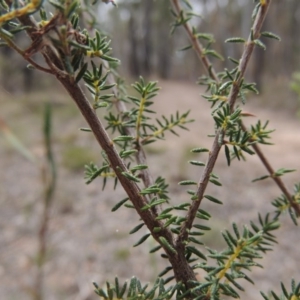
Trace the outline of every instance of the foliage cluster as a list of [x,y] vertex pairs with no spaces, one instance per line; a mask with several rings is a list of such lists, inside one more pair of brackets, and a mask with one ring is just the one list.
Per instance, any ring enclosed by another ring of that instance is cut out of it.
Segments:
[[[199,84],[206,87],[205,99],[211,103],[211,113],[215,125],[211,150],[201,147],[192,149],[192,153],[200,153],[206,161],[192,160],[188,162],[202,169],[202,177],[197,181],[190,178],[180,181],[179,185],[188,187],[186,202],[173,206],[168,191],[168,184],[162,175],[153,180],[143,147],[162,139],[169,132],[177,135],[179,129],[186,129],[189,122],[189,112],[177,112],[154,120],[153,102],[159,90],[156,82],[146,82],[142,77],[133,86],[136,95],[128,95],[124,83],[117,73],[118,60],[112,56],[109,40],[101,31],[92,13],[91,3],[65,0],[49,0],[50,8],[39,0],[33,0],[25,4],[18,1],[1,0],[1,6],[5,13],[0,16],[0,33],[1,43],[14,49],[34,68],[55,76],[65,88],[88,123],[89,128],[81,128],[85,132],[92,132],[102,149],[102,166],[91,163],[86,166],[85,179],[88,184],[101,177],[105,189],[106,182],[111,179],[121,184],[128,196],[113,207],[112,212],[122,207],[136,210],[141,220],[129,233],[133,234],[145,226],[150,231],[133,245],[138,246],[152,236],[158,244],[150,252],[162,251],[161,256],[169,261],[170,266],[163,270],[152,287],[144,286],[135,278],[121,286],[117,277],[112,285],[107,283],[106,289],[99,288],[95,282],[95,293],[104,299],[219,299],[225,295],[236,299],[243,290],[240,280],[253,281],[245,272],[261,265],[256,261],[272,248],[277,239],[273,234],[280,226],[279,219],[284,211],[288,211],[295,225],[300,214],[299,184],[295,185],[294,193],[290,193],[281,179],[283,175],[295,170],[282,168],[274,171],[258,144],[269,144],[271,130],[260,121],[247,128],[242,120],[250,114],[243,110],[249,92],[258,93],[254,84],[245,80],[245,73],[255,46],[266,48],[261,40],[261,36],[279,40],[278,36],[270,32],[260,32],[272,0],[256,0],[252,16],[253,22],[248,39],[237,37],[227,39],[227,43],[241,43],[244,47],[242,58],[230,58],[234,68],[216,73],[209,58],[224,59],[213,48],[213,37],[209,34],[200,32],[190,24],[193,17],[197,17],[189,0],[171,0],[171,12],[174,18],[171,31],[175,34],[178,27],[183,27],[190,38],[190,43],[182,50],[194,49],[208,74],[199,78]],[[213,195],[205,194],[208,183],[218,186],[222,185],[218,175],[213,172],[215,163],[222,148],[229,166],[233,159],[246,159],[247,155],[257,154],[269,173],[254,180],[273,179],[283,194],[273,201],[274,210],[241,228],[232,223],[232,230],[224,230],[222,236],[228,247],[221,251],[203,247],[201,237],[209,231],[210,214],[200,207],[203,199],[219,204],[223,203]],[[292,280],[290,291],[282,284],[283,297],[272,294],[275,299],[300,299],[300,284]],[[25,31],[31,40],[31,47],[22,51],[14,41],[14,35]],[[46,67],[33,59],[36,52],[43,56]],[[203,279],[197,281],[196,274],[198,268],[207,273]],[[108,109],[103,121],[98,118],[97,110]],[[90,93],[90,100],[82,93],[81,82]],[[39,22],[30,15],[39,12]],[[214,263],[206,263],[209,257]],[[264,299],[271,298],[262,293]],[[169,277],[165,278],[166,273],[172,273]]]

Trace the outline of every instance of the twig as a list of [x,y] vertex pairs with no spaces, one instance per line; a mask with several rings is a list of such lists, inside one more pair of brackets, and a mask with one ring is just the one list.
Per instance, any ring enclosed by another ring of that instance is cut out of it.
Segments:
[[[182,224],[181,230],[176,242],[177,247],[188,237],[188,230],[191,228],[204,195],[210,176],[215,164],[222,145],[219,141],[220,134],[224,137],[225,131],[220,129],[216,134],[209,156],[206,166],[198,183],[198,188],[196,194],[198,199],[193,202],[189,209],[186,222]],[[239,64],[239,76],[233,84],[229,93],[228,102],[232,112],[238,96],[241,81],[244,76],[245,72],[254,48],[254,44],[250,35],[248,41],[245,46],[242,57]],[[197,54],[211,78],[215,80],[218,84],[219,80],[218,77],[211,64],[208,58],[204,55],[202,46],[198,39],[194,35],[192,30],[188,23],[184,23],[183,25],[188,35]],[[253,36],[258,37],[262,25],[268,10],[271,0],[266,0],[260,8],[253,25]],[[181,8],[178,0],[170,0],[178,15],[181,13]]]
[[[252,147],[271,176],[272,178],[279,188],[287,198],[290,204],[294,209],[297,213],[298,216],[300,216],[300,206],[294,202],[292,197],[284,183],[281,178],[272,176],[275,173],[269,162],[257,144],[253,144]],[[195,51],[209,75],[212,79],[219,83],[219,79],[209,59],[205,56],[203,51],[203,47],[197,38],[195,37],[189,24],[185,23],[183,25],[189,37]],[[267,1],[264,1],[264,4],[259,11],[260,17],[255,20],[253,27],[253,34],[256,39],[259,35],[261,26],[270,4],[271,0]],[[255,45],[251,42],[251,38],[249,37],[247,44],[242,57],[241,61],[239,65],[239,70],[244,73],[251,54]],[[230,103],[230,108],[233,109],[236,97],[235,94],[237,95],[238,91],[238,84],[236,88],[232,88],[230,93],[229,100],[232,99]],[[182,9],[180,5],[178,0],[170,0],[178,15]],[[246,127],[242,124],[243,130],[247,131]],[[242,78],[240,75],[239,80]]]
[[[186,260],[184,255],[178,255],[171,249],[175,249],[172,232],[168,228],[164,228],[162,221],[156,220],[156,216],[152,210],[141,210],[148,203],[146,198],[140,194],[140,190],[137,184],[123,175],[122,172],[129,172],[125,164],[119,155],[113,143],[108,136],[104,127],[83,92],[73,79],[62,73],[63,65],[50,45],[46,45],[42,48],[38,49],[58,80],[65,88],[89,125],[97,141],[101,147],[106,153],[109,161],[125,191],[133,204],[137,212],[145,223],[154,238],[161,244],[159,237],[163,237],[171,248],[162,245],[174,269],[177,281],[187,282],[189,280],[196,280],[194,273]],[[23,25],[28,26],[27,33],[31,40],[35,39],[34,33],[37,31],[37,24],[32,16],[25,15],[18,18]],[[159,232],[154,232],[154,228],[162,228]]]
[[22,51],[13,41],[2,33],[0,31],[0,36],[8,45],[10,47],[16,51],[19,54],[35,68],[46,73],[53,75],[53,73],[51,69],[48,69],[43,67],[36,63],[36,62],[26,55],[26,52]]
[[[119,113],[124,114],[128,111],[127,110],[125,103],[118,98],[118,91],[115,85],[112,89],[113,92],[116,100],[114,102],[116,108]],[[142,145],[139,143],[135,146],[138,151],[136,154],[136,159],[138,164],[147,165],[147,160],[145,152]],[[143,181],[145,187],[148,187],[154,184],[154,182],[149,170],[150,169],[145,169],[140,171],[141,173],[141,177]],[[133,128],[129,127],[124,127],[126,134],[130,136],[135,137],[135,133]],[[115,83],[114,77],[112,73],[110,73],[107,79],[110,84]],[[102,62],[105,68],[109,70],[108,62],[103,60]]]
[[265,167],[268,171],[271,176],[269,176],[275,181],[277,185],[286,197],[289,202],[291,206],[295,211],[298,217],[300,216],[300,206],[294,201],[293,197],[289,192],[286,186],[280,177],[277,176],[272,176],[273,174],[274,175],[275,171],[272,167],[269,162],[265,157],[262,152],[260,148],[257,144],[253,144],[252,146],[258,156]]
[[[109,138],[101,122],[98,118],[95,112],[86,98],[79,86],[70,81],[69,78],[58,78],[58,79],[66,89],[74,101],[89,125],[96,139],[101,147],[105,152],[120,182],[134,206],[137,212],[145,223],[152,235],[163,247],[169,258],[169,260],[172,265],[175,275],[177,281],[183,281],[188,287],[189,285],[188,281],[196,280],[195,274],[185,258],[184,251],[170,250],[175,248],[173,239],[173,235],[169,229],[164,227],[161,221],[156,220],[155,216],[151,210],[142,210],[142,207],[147,204],[147,199],[140,194],[140,190],[136,183],[123,176],[121,172],[128,172],[126,166],[115,148],[113,143]],[[161,243],[159,239],[161,237],[165,238],[171,247],[167,247]],[[159,232],[154,232],[154,228],[162,228]]]
[[[210,61],[204,53],[202,44],[198,40],[193,33],[192,29],[188,23],[189,22],[185,22],[183,25],[187,34],[188,35],[198,57],[202,63],[211,78],[215,80],[217,83],[219,80],[217,74],[214,69]],[[182,9],[179,3],[179,0],[170,0],[170,1],[173,5],[177,14],[179,15],[182,10]]]

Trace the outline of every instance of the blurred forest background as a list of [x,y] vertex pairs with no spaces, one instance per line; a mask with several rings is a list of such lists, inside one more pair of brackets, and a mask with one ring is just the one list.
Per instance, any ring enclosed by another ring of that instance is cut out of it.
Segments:
[[[122,74],[136,78],[140,75],[147,77],[151,75],[165,79],[190,79],[194,80],[204,72],[199,66],[196,56],[191,49],[187,51],[177,51],[189,44],[186,35],[181,28],[175,32],[174,36],[170,36],[170,25],[172,21],[169,1],[157,0],[119,0],[117,9],[109,5],[98,5],[97,19],[103,32],[113,37],[112,41],[113,55],[121,60],[122,64],[120,68]],[[274,0],[264,26],[263,30],[269,30],[279,35],[283,40],[280,44],[265,38],[261,38],[267,47],[267,51],[257,47],[248,74],[249,80],[257,82],[258,88],[262,90],[264,80],[279,83],[290,79],[292,73],[300,69],[299,53],[300,49],[300,0]],[[253,8],[253,1],[247,0],[192,0],[196,14],[199,14],[199,18],[194,18],[192,22],[195,27],[199,28],[199,32],[212,33],[216,42],[212,47],[225,57],[225,62],[216,61],[212,58],[217,70],[222,70],[224,66],[229,68],[233,66],[227,57],[239,58],[242,50],[242,45],[224,44],[225,40],[230,37],[248,37],[251,24],[251,15]],[[8,47],[1,47],[0,52],[1,87],[10,92],[27,91],[45,87],[40,79],[41,74],[28,70],[24,61]],[[37,77],[40,84],[35,84]],[[50,81],[48,76],[46,82]],[[14,80],[10,80],[13,75]]]
[[[100,284],[113,279],[116,274],[125,280],[135,275],[145,282],[152,281],[166,263],[157,256],[148,257],[148,252],[156,243],[152,240],[137,248],[130,247],[139,239],[139,234],[128,237],[128,233],[139,220],[133,210],[123,209],[112,215],[111,208],[125,196],[120,187],[113,192],[111,182],[107,191],[103,192],[101,179],[88,186],[84,184],[83,173],[84,165],[92,161],[99,163],[100,151],[92,136],[77,129],[86,124],[64,91],[52,77],[27,68],[21,57],[7,47],[0,47],[0,232],[0,299],[10,300],[21,299],[57,300],[61,299],[86,300],[96,299],[91,282],[95,281]],[[162,114],[169,115],[177,110],[184,112],[191,108],[191,117],[197,120],[189,126],[191,132],[178,132],[182,137],[167,136],[167,142],[159,142],[146,148],[154,178],[163,173],[170,185],[170,196],[177,201],[184,201],[185,192],[179,189],[177,182],[188,177],[199,179],[199,171],[187,166],[191,147],[210,147],[212,141],[206,136],[214,131],[208,103],[199,96],[204,93],[203,89],[195,84],[204,71],[192,49],[185,51],[179,51],[190,44],[182,28],[170,34],[172,19],[169,0],[116,0],[118,8],[100,2],[94,6],[101,30],[112,38],[113,56],[121,59],[120,74],[125,77],[128,86],[141,75],[148,79],[159,80],[159,85],[163,87],[155,101],[155,108]],[[299,105],[298,97],[291,89],[292,74],[300,70],[300,0],[273,0],[263,30],[273,32],[281,37],[281,42],[262,38],[268,50],[256,48],[246,75],[248,81],[257,82],[261,97],[251,96],[246,108],[264,120],[271,119],[271,128],[276,128],[274,135],[275,146],[266,149],[275,169],[282,167],[293,168],[299,162],[300,144],[299,118],[295,115]],[[234,171],[228,169],[222,154],[216,170],[225,188],[213,190],[213,194],[224,202],[222,208],[204,202],[204,206],[214,217],[212,234],[204,237],[204,242],[212,248],[223,249],[216,236],[233,221],[240,225],[257,218],[257,212],[270,212],[270,201],[279,196],[279,192],[272,182],[259,183],[253,188],[248,183],[266,172],[257,158],[250,157],[251,169],[242,162],[231,167]],[[216,70],[231,69],[235,66],[228,60],[228,56],[239,59],[243,49],[242,44],[223,44],[226,39],[232,37],[248,37],[251,24],[251,15],[254,5],[252,0],[190,0],[200,17],[193,18],[192,22],[201,32],[213,34],[216,42],[213,46],[224,58],[223,62],[212,57]],[[299,241],[299,233],[287,216],[280,236],[281,246],[264,261],[268,275],[259,269],[255,273],[257,289],[248,284],[245,300],[261,299],[258,290],[279,290],[280,281],[292,277],[299,280],[299,251],[291,241]],[[43,106],[47,102],[51,102],[53,109],[53,145],[58,177],[49,220],[45,265],[39,262],[39,241],[44,215],[45,181],[45,148],[42,131]],[[299,178],[299,171],[287,176],[290,189]],[[17,43],[25,48],[29,46],[20,33]],[[42,280],[44,288],[42,298],[37,296]],[[238,196],[232,197],[234,191]]]

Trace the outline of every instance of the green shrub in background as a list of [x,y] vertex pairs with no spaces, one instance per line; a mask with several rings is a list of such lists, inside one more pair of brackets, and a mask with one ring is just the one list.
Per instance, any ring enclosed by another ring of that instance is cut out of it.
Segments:
[[[190,178],[180,181],[180,185],[188,188],[185,201],[173,206],[168,185],[162,173],[154,179],[144,151],[148,145],[164,138],[168,132],[175,134],[181,129],[185,130],[190,122],[189,111],[175,112],[154,120],[152,104],[159,90],[157,82],[146,82],[142,77],[133,85],[136,95],[128,95],[123,81],[117,73],[118,59],[112,56],[109,41],[93,16],[93,5],[87,2],[60,0],[49,0],[50,7],[38,0],[25,3],[16,1],[2,0],[1,5],[5,12],[0,17],[0,33],[1,43],[15,50],[34,68],[57,78],[75,103],[89,126],[81,131],[92,132],[102,150],[102,165],[86,164],[85,179],[88,184],[102,177],[104,188],[108,179],[121,184],[128,196],[112,207],[112,211],[119,209],[134,209],[140,217],[140,223],[133,226],[130,235],[147,226],[149,232],[133,245],[137,248],[152,235],[157,244],[149,253],[160,251],[162,257],[169,261],[169,267],[157,274],[158,278],[152,286],[144,285],[134,276],[129,283],[121,284],[117,278],[103,290],[95,283],[95,293],[104,299],[220,299],[224,296],[237,299],[243,291],[243,280],[253,281],[244,271],[260,266],[257,260],[268,253],[276,242],[273,232],[279,228],[281,214],[287,211],[296,225],[300,212],[300,184],[296,184],[294,191],[289,191],[282,180],[283,175],[295,170],[284,169],[274,170],[258,144],[269,144],[271,130],[260,121],[247,128],[242,121],[248,114],[243,109],[246,102],[246,94],[250,92],[258,93],[254,84],[246,81],[245,74],[255,46],[265,48],[260,36],[276,39],[280,38],[271,32],[262,32],[261,28],[272,0],[254,1],[253,20],[248,39],[237,37],[228,38],[226,42],[244,44],[242,57],[229,58],[234,65],[233,69],[216,72],[209,58],[223,59],[212,47],[214,38],[209,34],[200,32],[189,21],[196,16],[189,0],[170,0],[171,12],[174,18],[171,31],[175,32],[179,27],[183,27],[191,42],[183,50],[193,48],[206,72],[198,81],[207,88],[204,98],[212,104],[211,116],[215,123],[210,150],[201,146],[190,150],[196,157],[188,162],[200,168],[202,173],[200,179]],[[240,160],[249,155],[258,155],[268,174],[254,181],[272,178],[283,193],[273,203],[273,209],[265,215],[259,215],[258,219],[241,228],[234,224],[218,238],[225,240],[227,247],[221,251],[204,247],[201,237],[209,231],[210,214],[201,207],[202,201],[210,201],[218,205],[223,204],[221,200],[206,192],[207,184],[222,185],[218,175],[213,172],[219,154],[223,149],[228,165],[235,159]],[[300,299],[300,283],[291,279],[291,288],[282,285],[282,297],[271,292],[273,299]],[[26,32],[31,44],[28,49],[20,49],[13,38],[17,32]],[[45,60],[43,65],[34,60],[34,53],[40,53]],[[197,280],[195,273],[200,269],[206,274],[201,280]],[[105,110],[105,117],[100,119],[97,114],[97,110]],[[83,94],[82,83],[86,86],[90,96]],[[262,292],[263,299],[272,299]],[[112,0],[101,1],[114,4]],[[213,262],[207,263],[209,257]],[[201,161],[196,158],[201,155]]]

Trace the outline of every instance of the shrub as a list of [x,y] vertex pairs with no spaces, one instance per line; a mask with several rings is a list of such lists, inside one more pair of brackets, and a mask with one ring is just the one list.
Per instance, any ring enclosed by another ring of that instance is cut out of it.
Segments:
[[[193,48],[205,68],[206,74],[200,78],[199,83],[207,88],[204,98],[212,104],[211,114],[215,124],[212,145],[210,149],[201,146],[191,149],[192,153],[201,153],[206,162],[195,159],[188,162],[203,169],[199,180],[188,178],[179,182],[180,186],[187,187],[187,201],[173,206],[168,191],[168,184],[162,174],[153,180],[144,150],[148,145],[164,138],[167,131],[177,135],[177,130],[186,128],[191,121],[189,111],[177,112],[153,121],[152,101],[159,91],[157,82],[146,82],[142,77],[133,85],[136,95],[128,95],[123,82],[117,72],[118,59],[112,56],[109,41],[92,19],[93,30],[82,29],[79,24],[87,23],[79,12],[81,6],[78,1],[49,1],[51,8],[36,0],[18,6],[9,0],[1,2],[6,12],[0,16],[0,24],[6,27],[0,27],[1,41],[16,51],[35,69],[55,76],[69,94],[89,125],[81,131],[92,132],[102,149],[103,164],[98,166],[94,163],[86,164],[85,179],[88,184],[102,176],[104,187],[107,180],[113,180],[116,186],[119,182],[128,196],[117,203],[112,210],[133,208],[142,220],[131,230],[130,235],[146,226],[149,232],[136,242],[134,247],[139,246],[151,236],[158,243],[150,252],[162,251],[162,257],[169,261],[170,266],[161,272],[152,286],[143,286],[137,278],[132,278],[128,284],[120,285],[118,278],[104,290],[95,283],[95,293],[105,299],[220,299],[224,295],[237,298],[242,290],[241,279],[252,281],[245,271],[261,265],[256,260],[271,250],[276,239],[272,233],[280,227],[279,220],[283,212],[288,211],[295,225],[300,213],[300,184],[296,184],[294,192],[288,191],[281,177],[294,170],[282,168],[275,171],[258,145],[268,144],[271,132],[267,124],[260,121],[248,128],[244,125],[243,119],[251,114],[243,110],[248,92],[258,93],[254,83],[246,82],[245,73],[255,46],[266,48],[259,37],[263,36],[279,40],[278,36],[270,32],[262,32],[261,27],[272,1],[268,0],[257,1],[253,12],[253,23],[247,40],[237,37],[227,39],[227,43],[241,43],[245,46],[241,58],[229,58],[235,66],[232,70],[226,69],[220,73],[216,72],[209,57],[222,58],[212,47],[213,39],[211,35],[199,32],[189,24],[194,15],[192,7],[188,1],[171,0],[173,17],[172,33],[179,27],[183,27],[190,39],[190,44],[184,49]],[[221,181],[213,171],[221,150],[223,150],[229,166],[233,159],[240,160],[256,153],[267,170],[267,174],[253,181],[271,178],[283,194],[273,201],[274,209],[265,215],[259,214],[258,221],[252,221],[249,227],[238,228],[237,224],[232,224],[232,230],[224,230],[220,238],[225,240],[227,247],[221,251],[203,247],[202,237],[209,229],[210,214],[201,207],[202,201],[210,201],[216,204],[222,204],[221,200],[205,191],[209,183],[221,187]],[[283,299],[300,299],[300,284],[291,279],[291,290],[282,285]],[[21,31],[26,32],[32,45],[24,51],[13,40],[15,34]],[[38,52],[44,57],[45,67],[33,59],[33,54]],[[198,268],[207,274],[199,281],[195,274]],[[86,97],[80,85],[83,81],[91,95]],[[108,108],[104,118],[100,119],[96,112]],[[30,15],[37,12],[41,15],[39,23]],[[92,8],[89,3],[83,8],[91,14]],[[270,292],[275,299],[282,299],[274,293]],[[271,299],[266,294],[261,293],[264,299]],[[102,2],[116,4],[112,0]],[[168,273],[172,275],[167,278],[163,277]],[[130,102],[130,108],[125,107]]]

